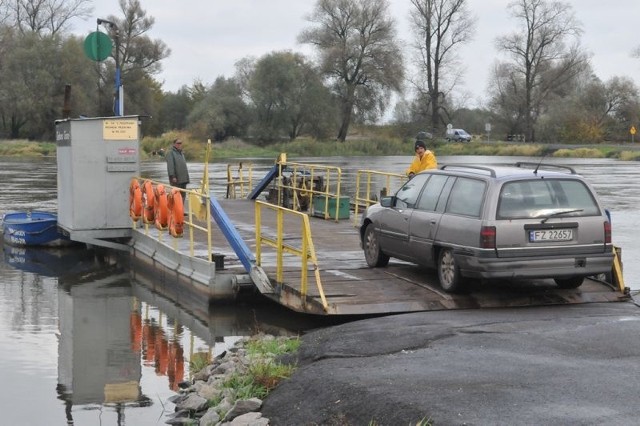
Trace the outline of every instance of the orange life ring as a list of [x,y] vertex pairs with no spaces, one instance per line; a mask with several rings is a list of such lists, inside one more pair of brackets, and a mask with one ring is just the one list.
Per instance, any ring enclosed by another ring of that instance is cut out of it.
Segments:
[[182,237],[184,226],[184,208],[182,196],[179,190],[174,188],[168,197],[169,221],[169,230],[171,235],[175,238]]
[[164,185],[158,184],[154,191],[154,209],[155,225],[157,229],[164,230],[167,228],[169,215],[168,210],[168,199],[167,195],[165,191]]
[[130,184],[129,204],[130,210],[130,216],[133,221],[138,221],[142,214],[142,191],[138,180],[132,177]]
[[155,217],[154,207],[155,205],[155,197],[152,183],[148,180],[145,180],[142,187],[143,197],[143,221],[148,224],[154,223]]

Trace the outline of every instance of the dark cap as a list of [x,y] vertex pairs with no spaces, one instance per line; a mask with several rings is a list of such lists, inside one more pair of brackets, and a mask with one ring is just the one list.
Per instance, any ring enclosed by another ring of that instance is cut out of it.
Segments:
[[425,149],[426,149],[426,145],[425,142],[421,140],[417,140],[415,143],[415,147],[413,148],[418,149],[416,148],[421,147]]

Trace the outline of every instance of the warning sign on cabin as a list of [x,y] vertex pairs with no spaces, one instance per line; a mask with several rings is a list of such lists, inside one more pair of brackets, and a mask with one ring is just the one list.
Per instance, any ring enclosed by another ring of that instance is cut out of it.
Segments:
[[109,119],[107,120],[103,120],[103,140],[138,140],[138,119]]

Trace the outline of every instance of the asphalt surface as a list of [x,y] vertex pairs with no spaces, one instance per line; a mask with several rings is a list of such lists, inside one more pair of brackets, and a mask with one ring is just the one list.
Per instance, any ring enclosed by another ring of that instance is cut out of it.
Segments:
[[607,303],[521,308],[443,311],[405,314],[362,320],[315,331],[304,335],[297,358],[298,368],[291,378],[281,383],[264,401],[262,412],[274,425],[413,425],[426,418],[433,425],[640,425],[640,308],[633,302]]

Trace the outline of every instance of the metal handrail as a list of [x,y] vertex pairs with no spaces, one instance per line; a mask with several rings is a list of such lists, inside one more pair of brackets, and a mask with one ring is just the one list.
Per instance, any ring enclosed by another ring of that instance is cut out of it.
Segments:
[[[354,226],[358,226],[358,214],[361,204],[363,204],[364,209],[379,201],[371,197],[372,189],[372,177],[377,176],[381,176],[385,178],[385,185],[383,189],[387,194],[391,192],[392,179],[397,181],[398,188],[406,181],[407,177],[403,174],[384,172],[372,170],[358,170],[356,174],[356,189],[354,201]],[[366,178],[366,185],[365,194],[361,197],[361,177],[363,174]]]
[[[283,285],[283,257],[285,252],[291,254],[301,257],[301,273],[300,294],[304,300],[308,292],[308,269],[310,260],[313,267],[316,282],[316,286],[320,295],[325,312],[328,308],[328,304],[324,292],[321,280],[317,257],[312,239],[309,218],[307,214],[299,212],[280,206],[256,200],[255,205],[256,261],[261,267],[262,244],[272,247],[276,249],[276,282]],[[284,215],[295,217],[301,220],[302,243],[300,249],[284,242]],[[262,234],[262,208],[270,209],[276,212],[276,234],[275,238],[270,238]]]
[[237,189],[239,186],[240,194],[240,198],[245,198],[248,194],[253,186],[253,165],[248,162],[248,177],[244,178],[243,170],[245,166],[241,161],[237,166],[236,173],[237,177],[233,177],[232,163],[227,165],[227,182],[226,199],[237,199]]
[[[313,195],[325,196],[324,215],[324,219],[330,219],[328,199],[336,199],[335,214],[335,221],[339,221],[339,203],[341,192],[342,170],[338,167],[334,166],[307,164],[291,162],[287,162],[285,154],[283,161],[278,161],[279,170],[277,183],[278,195],[278,200],[282,200],[282,189],[289,189],[292,191],[293,205],[293,210],[299,210],[300,206],[299,199],[300,196],[309,196],[310,200],[309,205],[309,210],[313,212]],[[292,185],[285,185],[283,182],[283,171],[292,172]],[[323,178],[324,190],[321,191],[314,189],[314,178]],[[298,186],[298,176],[302,176],[301,186]],[[308,188],[305,182],[308,180],[310,184]]]

